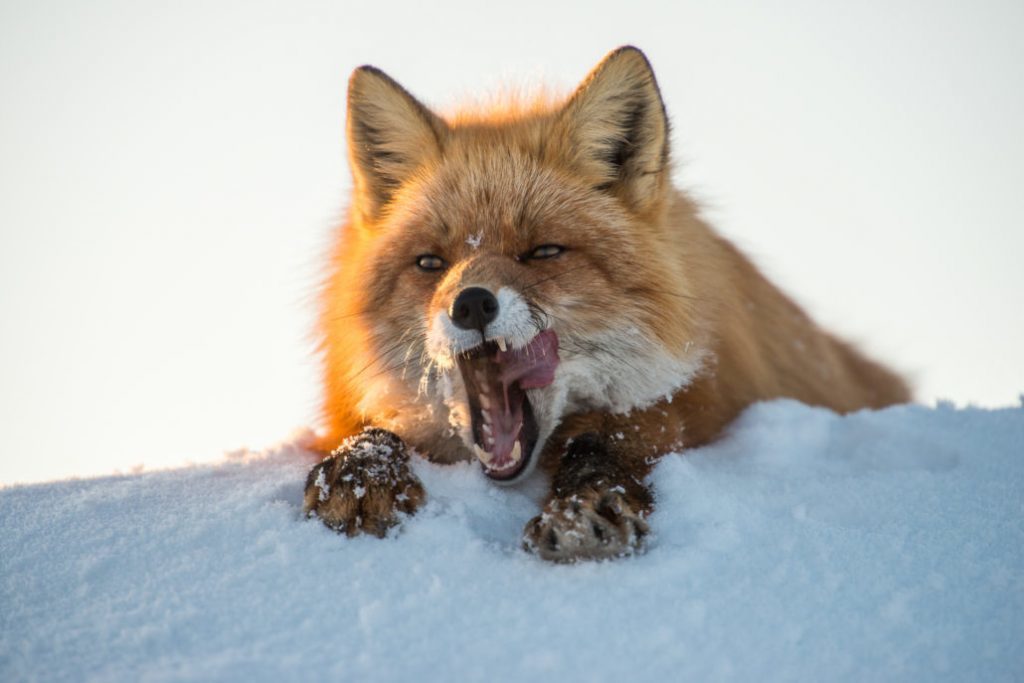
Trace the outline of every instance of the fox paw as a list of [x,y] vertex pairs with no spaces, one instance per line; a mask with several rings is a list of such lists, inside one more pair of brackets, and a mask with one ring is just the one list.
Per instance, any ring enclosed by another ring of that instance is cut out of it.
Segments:
[[600,560],[630,555],[642,550],[644,537],[649,533],[649,526],[640,513],[635,511],[621,492],[613,489],[601,491],[588,491],[549,501],[542,513],[527,524],[524,535],[524,547],[546,560],[557,562],[575,562],[581,560]]
[[382,429],[368,428],[361,433],[345,440],[339,448],[312,469],[307,478],[304,499],[304,510],[308,518],[315,514],[329,527],[350,536],[366,533],[381,537],[399,523],[399,513],[413,515],[426,498],[423,487],[408,466],[408,454],[401,439],[392,433]]

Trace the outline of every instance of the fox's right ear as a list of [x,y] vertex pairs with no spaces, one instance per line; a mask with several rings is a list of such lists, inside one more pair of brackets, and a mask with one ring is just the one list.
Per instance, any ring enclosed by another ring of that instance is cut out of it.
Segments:
[[446,124],[386,74],[370,65],[356,68],[349,80],[347,122],[348,149],[352,168],[357,202],[365,218],[372,220],[400,187],[418,168],[439,156]]

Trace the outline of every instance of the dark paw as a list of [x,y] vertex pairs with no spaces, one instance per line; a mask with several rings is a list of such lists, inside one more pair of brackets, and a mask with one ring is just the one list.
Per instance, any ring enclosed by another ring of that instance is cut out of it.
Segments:
[[345,440],[341,446],[311,470],[307,478],[304,499],[304,510],[307,516],[317,515],[327,526],[350,536],[366,533],[381,537],[399,523],[399,514],[413,515],[425,499],[425,493],[420,483],[408,466],[408,455],[403,442],[393,433],[379,429],[368,428],[362,433]]
[[589,491],[549,501],[542,513],[527,524],[524,535],[524,546],[544,559],[557,562],[569,562],[606,559],[630,555],[642,550],[644,537],[649,533],[649,527],[643,516],[630,505],[621,491],[611,489],[602,491]]

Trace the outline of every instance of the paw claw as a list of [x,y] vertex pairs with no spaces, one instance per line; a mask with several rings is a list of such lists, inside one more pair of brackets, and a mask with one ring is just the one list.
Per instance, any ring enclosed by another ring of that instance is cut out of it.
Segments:
[[643,549],[643,539],[649,531],[649,526],[640,513],[634,511],[622,494],[612,491],[601,492],[589,492],[566,499],[554,499],[548,503],[542,514],[535,518],[527,525],[524,535],[524,547],[544,559],[557,562],[572,562],[589,559],[606,559],[633,554]]
[[364,533],[384,538],[389,530],[400,523],[399,514],[413,515],[424,500],[425,494],[420,483],[408,468],[408,457],[401,441],[394,435],[382,430],[367,430],[348,441],[312,469],[307,479],[304,501],[304,508],[307,519],[316,514],[326,526],[350,537]]

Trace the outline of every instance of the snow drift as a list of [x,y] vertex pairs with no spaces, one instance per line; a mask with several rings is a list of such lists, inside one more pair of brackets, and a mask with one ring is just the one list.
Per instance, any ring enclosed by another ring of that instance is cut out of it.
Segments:
[[520,550],[521,527],[536,513],[543,482],[505,490],[488,482],[475,463],[451,467],[415,464],[431,501],[393,537],[346,539],[300,516],[301,487],[312,457],[293,447],[231,457],[225,464],[146,474],[15,487],[0,490],[0,680],[598,680],[1020,680],[1024,665],[1024,407],[996,410],[901,407],[843,417],[786,400],[753,406],[718,444],[664,459],[652,476],[658,499],[648,553],[616,562],[563,566],[549,565]]

